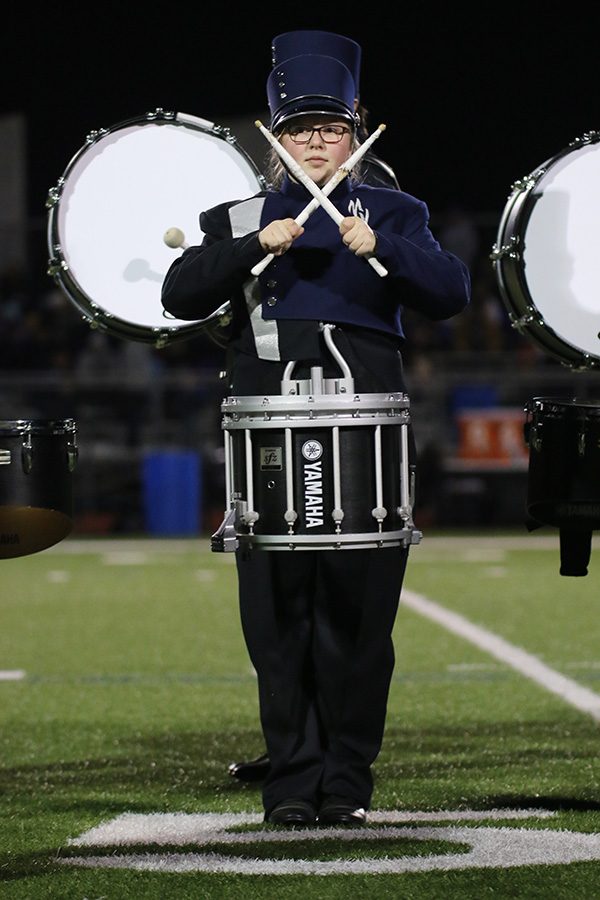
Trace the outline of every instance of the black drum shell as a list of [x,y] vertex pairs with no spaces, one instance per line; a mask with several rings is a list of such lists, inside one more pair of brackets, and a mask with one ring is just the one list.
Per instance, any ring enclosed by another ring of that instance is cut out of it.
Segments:
[[73,474],[77,458],[76,429],[74,420],[53,421],[39,420],[0,421],[0,558],[17,557],[40,551],[60,541],[71,532],[73,524]]
[[526,408],[525,436],[529,447],[527,510],[530,516],[540,523],[563,527],[589,529],[600,528],[600,404],[559,398],[543,397],[532,399]]
[[[329,427],[295,428],[293,435],[294,505],[299,516],[294,528],[295,535],[332,534],[335,528],[331,512],[334,508],[332,431]],[[342,427],[338,430],[341,466],[341,507],[345,513],[340,528],[341,534],[378,533],[377,522],[371,511],[375,506],[375,463],[374,432],[371,427]],[[285,535],[288,530],[284,517],[286,506],[285,428],[277,428],[254,432],[252,455],[254,505],[260,515],[253,529],[255,534]],[[401,458],[400,426],[388,425],[381,429],[383,506],[387,509],[385,531],[403,529],[403,521],[398,511],[400,492]],[[245,445],[243,432],[232,432],[232,445],[236,471],[245,472]],[[315,500],[323,500],[313,507],[314,515],[310,515],[311,508],[306,505],[305,487],[311,485],[305,473],[311,467],[314,474]],[[322,455],[312,463],[303,456],[302,448],[311,442],[320,444],[323,449]],[[264,458],[280,459],[280,466],[265,466]],[[247,497],[247,484],[243,484],[243,494]]]

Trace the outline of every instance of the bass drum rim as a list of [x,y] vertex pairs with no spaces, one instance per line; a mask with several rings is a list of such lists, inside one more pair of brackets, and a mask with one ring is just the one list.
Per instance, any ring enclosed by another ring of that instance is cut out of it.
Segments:
[[227,342],[225,330],[231,319],[230,302],[224,303],[205,318],[187,322],[175,319],[176,325],[168,325],[169,315],[165,314],[165,325],[158,326],[141,324],[105,309],[81,284],[65,254],[66,247],[60,226],[61,200],[70,178],[91,148],[108,138],[135,126],[158,125],[174,125],[218,138],[234,149],[248,170],[249,176],[256,178],[256,191],[266,188],[266,180],[251,157],[228,128],[190,114],[156,109],[155,111],[123,120],[107,128],[90,132],[85,141],[69,161],[55,187],[49,190],[46,205],[48,212],[47,223],[48,273],[93,330],[98,330],[117,337],[152,344],[159,348],[175,342],[205,335],[223,348]]
[[588,369],[600,367],[600,348],[597,354],[593,354],[558,334],[554,328],[545,319],[530,291],[525,275],[524,246],[527,226],[535,205],[534,192],[546,174],[561,161],[575,152],[600,142],[600,132],[592,132],[576,139],[527,175],[513,184],[499,222],[496,242],[492,250],[491,257],[501,298],[508,312],[511,325],[522,335],[529,338],[554,358],[570,368]]

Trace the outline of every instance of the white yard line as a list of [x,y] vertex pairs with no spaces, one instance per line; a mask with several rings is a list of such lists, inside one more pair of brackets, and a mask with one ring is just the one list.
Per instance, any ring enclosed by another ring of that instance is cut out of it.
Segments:
[[536,657],[480,626],[476,625],[460,615],[421,595],[409,590],[403,590],[401,604],[441,625],[449,631],[470,642],[554,694],[577,709],[589,715],[596,721],[600,721],[600,695],[584,687],[543,663]]
[[25,670],[0,670],[0,681],[14,681],[23,680],[26,676]]

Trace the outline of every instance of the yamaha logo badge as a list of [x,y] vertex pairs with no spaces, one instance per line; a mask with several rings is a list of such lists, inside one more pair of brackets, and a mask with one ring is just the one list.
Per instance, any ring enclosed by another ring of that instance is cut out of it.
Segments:
[[313,439],[305,442],[302,446],[302,454],[305,459],[312,461],[320,459],[323,453],[323,445],[318,441]]
[[303,443],[301,450],[302,455],[306,461],[303,464],[304,498],[305,527],[310,528],[323,526],[323,481],[322,466],[323,446],[317,439],[309,439]]

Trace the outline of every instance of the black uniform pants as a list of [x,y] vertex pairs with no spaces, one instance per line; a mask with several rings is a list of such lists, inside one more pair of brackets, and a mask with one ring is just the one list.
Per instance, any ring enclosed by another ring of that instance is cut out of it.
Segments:
[[369,808],[373,786],[371,767],[379,752],[384,731],[388,694],[394,663],[392,632],[400,595],[408,551],[401,548],[378,549],[300,551],[238,551],[239,590],[242,625],[247,647],[258,678],[261,723],[270,760],[270,771],[262,789],[266,813],[281,800],[292,797],[318,803],[324,795],[336,793]]

